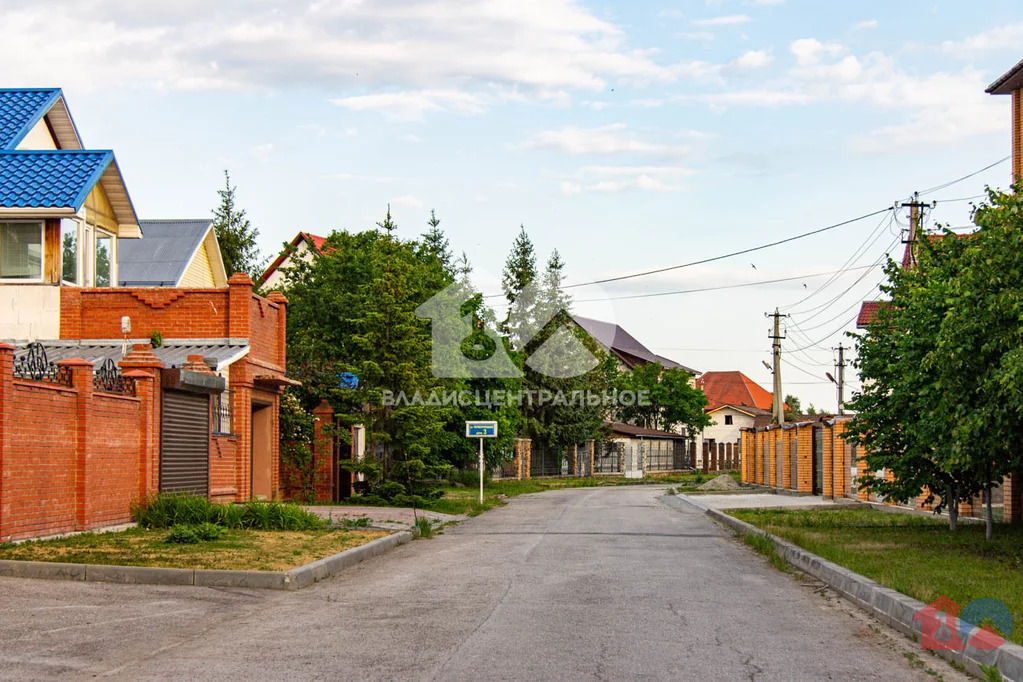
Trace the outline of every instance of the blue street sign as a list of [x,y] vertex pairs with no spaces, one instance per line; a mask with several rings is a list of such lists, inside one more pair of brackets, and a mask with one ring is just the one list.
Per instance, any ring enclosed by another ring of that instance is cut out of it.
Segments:
[[473,438],[497,438],[497,421],[466,421],[466,437]]
[[353,390],[358,387],[359,380],[357,376],[350,372],[343,372],[338,375],[339,385],[338,383],[339,388],[344,388]]

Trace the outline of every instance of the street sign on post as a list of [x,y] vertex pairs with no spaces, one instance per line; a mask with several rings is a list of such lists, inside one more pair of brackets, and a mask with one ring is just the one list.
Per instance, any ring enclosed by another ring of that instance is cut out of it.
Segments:
[[497,421],[466,421],[466,438],[479,438],[478,468],[479,466],[479,502],[483,504],[484,464],[483,438],[497,438]]

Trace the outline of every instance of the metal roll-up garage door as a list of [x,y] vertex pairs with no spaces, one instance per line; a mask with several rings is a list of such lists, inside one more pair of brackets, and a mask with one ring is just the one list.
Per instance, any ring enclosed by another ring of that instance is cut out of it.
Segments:
[[209,463],[209,395],[195,394],[176,391],[165,391],[163,395],[161,441],[160,492],[185,492],[204,496],[208,495]]

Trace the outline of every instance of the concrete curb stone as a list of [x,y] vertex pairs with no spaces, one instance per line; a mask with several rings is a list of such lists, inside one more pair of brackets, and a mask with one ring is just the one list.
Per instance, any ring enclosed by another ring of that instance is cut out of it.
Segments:
[[[701,510],[713,519],[730,527],[743,535],[760,535],[770,539],[783,559],[800,570],[823,581],[859,607],[892,628],[917,641],[921,635],[921,622],[912,618],[927,604],[885,587],[863,576],[824,559],[793,544],[776,537],[757,527],[694,500],[685,495],[678,495],[679,499]],[[1023,647],[1008,642],[994,650],[979,650],[967,645],[966,651],[934,651],[937,655],[962,665],[972,674],[983,677],[980,665],[995,666],[1005,679],[1011,682],[1023,682]]]
[[401,531],[285,572],[170,568],[5,560],[0,560],[0,577],[28,578],[128,584],[176,585],[289,590],[297,590],[332,576],[346,568],[412,540],[416,535],[410,531]]
[[0,576],[8,577],[86,581],[86,565],[82,564],[60,563],[29,561],[1,560],[0,565]]

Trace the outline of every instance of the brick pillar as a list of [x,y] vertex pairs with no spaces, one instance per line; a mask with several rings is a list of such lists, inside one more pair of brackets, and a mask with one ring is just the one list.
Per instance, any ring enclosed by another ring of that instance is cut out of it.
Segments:
[[704,440],[702,448],[702,471],[704,474],[708,473],[709,465],[709,459],[710,443]]
[[709,454],[709,471],[714,472],[718,471],[718,445],[715,440],[710,441]]
[[250,310],[253,282],[247,274],[241,273],[233,273],[228,280],[229,291],[228,334],[230,338],[248,338],[250,334]]
[[4,501],[4,462],[9,440],[8,435],[11,431],[10,422],[10,413],[12,408],[13,392],[13,360],[15,347],[4,343],[0,343],[0,542],[6,541],[9,534],[6,530],[7,524],[4,513],[5,506]]
[[595,451],[595,439],[590,439],[586,441],[586,447],[589,465],[588,463],[587,474],[591,477],[593,474]]
[[139,456],[138,494],[140,499],[158,492],[160,445],[161,383],[159,370],[166,367],[153,352],[151,344],[134,344],[129,352],[119,363],[123,376],[135,380],[136,394],[140,399]]
[[573,445],[567,450],[568,470],[570,476],[578,476],[577,463],[578,460],[577,455],[577,445]]
[[531,439],[524,439],[523,442],[524,446],[523,469],[522,479],[531,479]]
[[320,404],[312,411],[316,419],[314,423],[313,450],[314,482],[315,497],[317,501],[329,501],[334,499],[334,477],[333,467],[334,441],[325,428],[333,423],[334,410],[326,400],[321,400]]
[[57,362],[60,366],[68,368],[72,376],[72,386],[76,393],[76,441],[74,445],[76,455],[75,478],[76,482],[74,494],[75,500],[75,530],[83,530],[87,528],[88,516],[87,501],[90,483],[87,478],[88,464],[88,439],[94,387],[93,382],[93,366],[91,362],[80,358],[72,358]]
[[1023,491],[1023,473],[1019,472],[1013,472],[1003,480],[1003,519],[1006,523],[1013,522],[1018,522],[1023,519],[1023,500],[1021,494]]
[[266,296],[268,300],[278,305],[279,313],[277,335],[277,359],[278,365],[282,368],[286,366],[286,333],[287,301],[286,297],[279,291],[273,291]]

